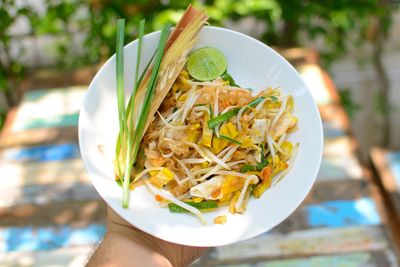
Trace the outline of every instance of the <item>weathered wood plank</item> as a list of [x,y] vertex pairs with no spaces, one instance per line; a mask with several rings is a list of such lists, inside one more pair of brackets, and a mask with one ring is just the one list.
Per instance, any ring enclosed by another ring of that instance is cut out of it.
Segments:
[[278,233],[270,233],[242,242],[212,249],[207,256],[201,259],[200,266],[210,265],[240,263],[241,262],[279,259],[289,257],[306,257],[318,255],[325,255],[366,251],[377,251],[390,249],[383,229],[378,226],[374,226],[362,227],[336,228],[324,228],[301,231],[295,231],[286,234]]
[[379,177],[384,188],[386,192],[389,196],[398,214],[400,214],[400,152],[396,153],[391,153],[382,149],[374,148],[370,153],[373,163],[375,167],[379,173]]
[[73,114],[68,114],[56,115],[51,117],[45,118],[36,118],[26,119],[22,122],[17,122],[13,128],[14,131],[21,131],[34,129],[47,128],[54,128],[73,127],[77,127],[78,123],[79,115],[79,113],[71,113]]
[[[237,267],[319,267],[328,266],[337,267],[341,266],[352,267],[397,267],[398,265],[396,259],[391,251],[368,251],[362,252],[340,254],[336,255],[316,256],[304,258],[286,259],[265,261],[237,264],[230,264],[226,265],[222,264],[210,265],[207,264],[202,266],[217,266],[224,267],[222,266]],[[195,263],[194,266],[198,266]]]
[[327,138],[332,138],[346,136],[346,132],[344,129],[340,128],[340,125],[335,125],[334,123],[326,121],[322,121],[323,127],[324,137]]
[[[379,225],[381,222],[373,200],[366,198],[354,200],[338,200],[322,202],[315,204],[303,204],[290,216],[278,226],[272,230],[272,232],[287,233],[294,231],[324,227],[333,228],[354,226],[367,225]],[[104,221],[105,211],[105,205],[101,200],[81,201],[73,201],[61,203],[57,202],[52,202],[45,205],[35,205],[29,204],[7,208],[3,208],[0,212],[0,220],[2,226],[26,225],[28,219],[31,226],[43,226],[49,223],[56,224],[85,224],[100,221]]]
[[[307,258],[287,259],[238,264],[220,265],[201,265],[205,266],[256,267],[317,267],[328,266],[337,267],[341,266],[352,267],[397,267],[398,265],[390,256],[388,251],[368,251],[362,252],[334,255],[316,256]],[[8,253],[1,256],[0,266],[31,267],[72,266],[70,267],[81,266],[83,267],[95,246],[78,246],[80,247],[62,248],[52,250],[23,253],[19,252]],[[191,266],[201,266],[196,263]]]
[[317,178],[317,182],[321,181],[334,180],[359,179],[362,179],[363,173],[359,162],[357,158],[353,155],[347,156],[337,156],[323,157],[320,169]]
[[308,215],[308,225],[311,227],[344,227],[354,225],[376,225],[380,224],[381,220],[373,200],[369,198],[362,198],[355,200],[337,200],[319,203],[305,206],[304,209]]
[[20,163],[33,162],[59,161],[64,160],[78,158],[80,157],[79,145],[76,143],[61,143],[63,144],[43,145],[27,147],[16,147],[4,150],[0,152],[0,161],[7,162],[16,162]]
[[[77,182],[59,182],[52,184],[33,184],[20,186],[0,187],[0,207],[9,207],[14,205],[35,204],[40,205],[57,202],[68,201],[97,199],[99,196],[89,181]],[[356,199],[369,196],[370,192],[368,187],[368,183],[364,180],[349,180],[338,181],[324,181],[316,183],[304,202],[307,204],[316,203],[334,200],[347,200]]]
[[341,181],[322,181],[315,184],[305,200],[304,203],[309,204],[316,204],[322,202],[333,200],[352,200],[361,198],[370,197],[371,193],[368,182],[363,179],[359,180],[353,179],[348,179]]
[[12,132],[6,129],[1,133],[0,138],[0,149],[2,149],[17,146],[21,146],[40,145],[61,143],[68,142],[78,142],[78,132],[76,127],[65,127],[63,128],[56,128],[38,129],[16,132]]
[[387,156],[390,168],[393,174],[397,185],[398,191],[400,191],[400,151],[392,151],[387,154]]
[[63,183],[40,185],[32,185],[0,188],[0,208],[24,205],[28,204],[39,205],[68,201],[91,200],[95,200],[101,198],[91,183],[75,182],[70,183]]
[[393,173],[390,166],[390,162],[387,157],[387,151],[379,148],[375,148],[370,151],[370,155],[373,165],[376,176],[376,183],[378,186],[383,199],[383,204],[385,209],[384,216],[392,240],[397,250],[398,255],[400,255],[400,193],[397,189],[397,183]]
[[333,127],[338,129],[342,129],[346,132],[349,132],[350,128],[350,124],[346,114],[343,108],[340,104],[330,104],[326,105],[319,105],[319,109],[322,120],[326,123],[330,123]]
[[13,252],[0,254],[0,266],[25,267],[50,267],[59,266],[80,267],[85,265],[88,259],[95,247],[94,245],[88,245],[86,246],[80,246],[41,251],[29,252]]
[[20,105],[12,127],[13,131],[19,131],[40,128],[47,128],[60,127],[77,126],[79,110],[87,87],[76,86],[50,90],[40,90],[30,91],[26,93]]
[[288,233],[293,231],[317,228],[323,227],[334,228],[355,226],[368,225],[379,225],[381,220],[375,204],[371,198],[361,198],[354,200],[334,200],[311,204],[303,203],[298,209],[279,225],[273,229],[273,232]]
[[101,240],[105,232],[106,228],[104,224],[92,224],[82,227],[73,227],[68,225],[56,226],[50,226],[34,228],[30,227],[9,227],[11,228],[0,229],[0,253],[13,252],[26,252],[44,250],[48,250],[63,247],[84,246],[93,244]]
[[326,157],[347,156],[354,156],[355,150],[356,149],[355,145],[354,140],[350,138],[347,136],[340,136],[342,137],[325,138],[324,141],[323,156]]
[[31,227],[40,227],[52,224],[53,225],[65,225],[67,224],[77,226],[84,226],[93,223],[105,223],[106,211],[106,204],[101,200],[88,200],[84,201],[74,201],[48,204],[44,205],[24,205],[0,209],[0,227],[11,227],[18,226],[22,227],[28,225]]
[[12,163],[4,163],[0,164],[0,180],[3,188],[17,186],[21,186],[37,184],[47,184],[79,182],[87,183],[89,180],[81,159],[74,159],[61,161],[41,162],[32,162],[24,164]]

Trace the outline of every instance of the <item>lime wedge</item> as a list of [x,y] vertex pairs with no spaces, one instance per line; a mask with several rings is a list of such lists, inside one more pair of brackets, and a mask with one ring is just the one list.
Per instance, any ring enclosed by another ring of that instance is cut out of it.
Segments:
[[202,81],[206,81],[213,80],[222,75],[226,70],[227,66],[227,62],[225,56],[218,50],[214,48],[209,47],[205,47],[197,50],[190,55],[188,59],[187,65],[187,69],[190,75],[197,80]]

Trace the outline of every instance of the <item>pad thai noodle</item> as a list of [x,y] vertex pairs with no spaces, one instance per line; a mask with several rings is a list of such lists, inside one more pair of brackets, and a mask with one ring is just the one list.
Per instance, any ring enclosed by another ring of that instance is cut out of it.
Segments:
[[[143,153],[136,167],[142,171],[136,175],[134,181],[146,176],[148,185],[158,201],[168,203],[172,212],[187,210],[187,205],[200,209],[209,210],[227,204],[231,213],[244,213],[250,195],[258,198],[276,181],[282,178],[290,168],[298,146],[287,140],[288,135],[296,129],[297,118],[292,113],[294,106],[293,97],[282,95],[279,89],[268,88],[253,97],[249,90],[230,86],[228,82],[220,78],[210,82],[198,82],[191,80],[187,72],[183,70],[160,107],[143,140]],[[165,198],[158,191],[162,188],[169,191],[176,200],[171,203],[171,197]]]

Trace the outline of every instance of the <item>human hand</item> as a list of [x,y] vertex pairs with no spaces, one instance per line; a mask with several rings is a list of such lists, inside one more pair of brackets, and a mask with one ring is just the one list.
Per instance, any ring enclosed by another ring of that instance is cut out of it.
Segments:
[[159,239],[144,232],[132,226],[111,209],[108,206],[107,227],[107,231],[103,241],[92,257],[87,266],[187,266],[204,253],[208,248],[184,246]]

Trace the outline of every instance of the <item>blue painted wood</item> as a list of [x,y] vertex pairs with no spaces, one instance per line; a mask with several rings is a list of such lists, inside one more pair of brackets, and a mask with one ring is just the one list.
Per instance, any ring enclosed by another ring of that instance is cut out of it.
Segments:
[[388,152],[387,154],[388,164],[389,162],[389,167],[393,175],[397,188],[398,191],[400,191],[400,151],[396,151],[398,152]]
[[[31,227],[11,227],[0,230],[0,252],[10,252],[14,251],[23,252],[31,251],[48,250],[56,248],[80,245],[90,245],[100,240],[105,232],[105,226],[101,224],[92,224],[78,229],[67,225],[61,226]],[[362,198],[355,200],[342,200],[322,202],[317,204],[311,204],[299,209],[300,213],[299,217],[291,217],[285,221],[296,220],[297,224],[301,224],[302,217],[306,219],[303,230],[312,232],[314,229],[323,227],[327,230],[331,231],[335,228],[363,227],[379,225],[381,221],[373,200],[369,198]],[[274,231],[266,234],[267,235],[279,234],[281,227],[277,227]],[[295,227],[288,232],[298,229]]]
[[375,267],[379,266],[374,261],[373,255],[369,253],[363,252],[357,253],[340,255],[336,255],[318,256],[305,258],[293,259],[273,260],[275,261],[261,262],[255,264],[255,267],[319,267],[324,266],[339,267],[343,266],[350,267],[365,267],[363,266]]
[[325,138],[329,137],[331,138],[345,136],[346,134],[344,130],[333,123],[331,122],[323,121],[323,128],[324,136]]
[[340,155],[329,156],[329,157],[325,155],[322,160],[319,172],[317,178],[317,182],[322,181],[344,180],[351,179],[361,179],[363,174],[361,167],[357,158],[353,155]]
[[48,250],[63,247],[80,246],[93,244],[99,241],[103,236],[106,229],[105,225],[99,224],[92,224],[85,227],[75,228],[67,225],[61,226],[51,226],[35,228],[31,227],[12,227],[0,230],[0,253],[11,252],[24,252],[44,250]]
[[78,126],[79,114],[80,113],[75,113],[73,114],[65,114],[47,118],[35,118],[18,124],[14,128],[14,130],[19,131],[35,129],[46,128],[70,127],[74,126]]
[[26,93],[20,105],[12,127],[13,131],[21,131],[33,129],[48,128],[57,128],[77,126],[78,122],[80,105],[83,99],[84,94],[86,90],[85,86],[77,86],[73,87],[67,87],[48,90],[40,90],[30,91]]
[[324,202],[306,206],[305,209],[308,214],[308,224],[312,227],[344,227],[354,225],[377,225],[381,223],[380,217],[376,208],[374,201],[370,198],[362,198],[355,200],[339,200]]
[[70,159],[79,158],[80,156],[79,148],[78,144],[72,143],[66,143],[68,144],[45,145],[26,148],[20,149],[12,149],[6,150],[3,154],[3,159],[10,161],[32,161],[37,162],[58,161]]

